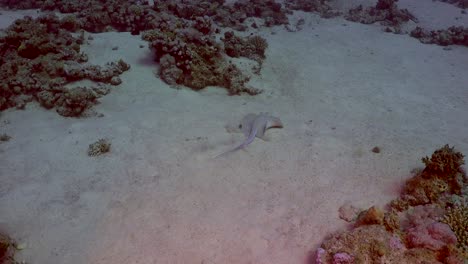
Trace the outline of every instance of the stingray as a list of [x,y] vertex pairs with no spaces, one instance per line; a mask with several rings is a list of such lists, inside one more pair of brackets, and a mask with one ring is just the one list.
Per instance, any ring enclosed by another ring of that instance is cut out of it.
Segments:
[[239,127],[242,131],[246,138],[243,143],[232,149],[220,154],[214,158],[216,158],[224,156],[228,154],[244,148],[251,143],[252,143],[256,136],[257,137],[266,140],[265,135],[266,130],[270,128],[282,128],[283,124],[279,118],[272,116],[268,113],[264,113],[256,114],[250,113],[243,118]]

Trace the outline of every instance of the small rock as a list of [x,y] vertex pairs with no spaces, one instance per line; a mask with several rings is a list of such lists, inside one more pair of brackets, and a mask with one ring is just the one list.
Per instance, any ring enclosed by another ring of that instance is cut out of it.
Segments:
[[355,220],[360,210],[361,209],[357,208],[350,204],[345,204],[341,206],[338,211],[339,211],[339,215],[340,219],[342,219],[348,222]]
[[380,153],[381,151],[381,149],[377,146],[374,147],[374,149],[373,147],[371,151],[375,153]]
[[10,136],[5,133],[3,134],[1,134],[0,137],[0,142],[5,142],[10,140],[11,138]]

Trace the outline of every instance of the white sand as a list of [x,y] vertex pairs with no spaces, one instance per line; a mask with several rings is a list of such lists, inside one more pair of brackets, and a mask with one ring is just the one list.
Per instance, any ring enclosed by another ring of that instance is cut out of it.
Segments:
[[[251,84],[266,91],[261,95],[228,97],[223,89],[211,88],[198,92],[172,89],[154,76],[155,66],[145,42],[127,33],[96,34],[85,50],[94,64],[122,58],[133,67],[122,76],[123,84],[113,89],[94,109],[105,116],[75,119],[65,118],[31,103],[24,111],[11,109],[0,114],[0,132],[12,135],[11,141],[0,144],[0,228],[27,245],[17,258],[34,264],[194,263],[212,264],[225,263],[244,263],[267,264],[304,263],[308,254],[316,248],[326,235],[346,226],[338,217],[337,209],[347,201],[361,208],[384,204],[398,195],[398,187],[410,174],[411,169],[423,166],[419,159],[447,143],[467,154],[468,150],[468,47],[453,46],[450,51],[435,45],[425,45],[410,36],[384,33],[378,25],[364,25],[348,22],[341,18],[321,19],[316,15],[299,13],[307,21],[304,30],[294,33],[286,32],[283,28],[263,29],[260,33],[269,40],[267,58],[260,76],[253,76]],[[224,128],[227,123],[241,119],[245,113],[268,111],[281,118],[286,128],[268,131],[270,141],[255,140],[247,149],[218,160],[211,158],[244,140],[242,134],[228,134]],[[450,5],[429,0],[401,0],[398,5],[411,9],[425,26],[438,27],[430,21],[436,16],[441,26],[467,24],[467,15],[461,15],[460,10]],[[101,138],[108,138],[112,143],[112,153],[95,158],[86,156],[88,145]],[[378,145],[383,151],[377,155],[369,150]]]

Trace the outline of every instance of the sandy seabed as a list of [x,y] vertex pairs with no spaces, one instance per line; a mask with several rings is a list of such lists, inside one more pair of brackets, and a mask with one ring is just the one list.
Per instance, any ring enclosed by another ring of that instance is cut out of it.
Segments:
[[[268,40],[267,56],[260,75],[253,75],[250,84],[265,91],[258,96],[227,96],[224,89],[213,87],[197,92],[186,89],[174,90],[154,76],[156,66],[145,42],[127,33],[109,33],[93,34],[94,40],[82,47],[92,62],[97,64],[122,58],[133,67],[121,76],[123,83],[115,88],[93,109],[103,117],[64,118],[35,104],[29,104],[24,111],[11,109],[0,114],[0,131],[12,136],[12,140],[0,144],[0,226],[27,247],[18,253],[18,259],[33,263],[101,264],[114,263],[246,263],[267,264],[304,263],[307,257],[329,233],[343,228],[346,224],[338,218],[337,209],[347,201],[361,208],[384,204],[398,195],[399,187],[413,168],[422,167],[421,158],[447,143],[456,146],[459,151],[468,154],[468,74],[468,47],[426,45],[409,36],[384,33],[380,26],[351,23],[341,18],[323,19],[313,14],[297,12],[294,16],[305,18],[304,30],[289,33],[282,27],[264,28],[256,32]],[[212,158],[242,141],[243,134],[225,132],[225,126],[252,112],[269,112],[281,118],[285,128],[267,131],[268,141],[256,140],[245,149],[221,159]],[[460,15],[460,9],[441,2],[400,0],[399,7],[408,9],[418,17],[421,25],[431,28],[468,24],[468,15]],[[88,157],[88,145],[101,138],[112,141],[111,153],[97,157]],[[3,11],[1,18],[2,28],[29,11]],[[370,151],[375,146],[381,147],[380,154]]]

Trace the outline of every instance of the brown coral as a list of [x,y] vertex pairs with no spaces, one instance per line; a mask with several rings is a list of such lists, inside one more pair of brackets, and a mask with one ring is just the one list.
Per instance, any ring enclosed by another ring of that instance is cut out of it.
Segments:
[[427,166],[422,170],[416,171],[414,176],[406,181],[401,197],[391,202],[391,206],[395,209],[400,211],[405,210],[410,206],[416,206],[431,203],[435,203],[443,194],[460,194],[463,186],[467,181],[466,175],[461,167],[464,163],[464,157],[462,153],[455,151],[454,147],[450,147],[446,145],[435,151],[431,156],[431,158],[427,157],[422,158],[423,163]]
[[242,38],[235,35],[233,31],[225,32],[223,40],[224,44],[224,48],[227,55],[233,57],[245,57],[256,61],[260,63],[265,59],[265,51],[268,46],[267,40],[260,36],[251,36],[246,38]]
[[432,30],[427,30],[418,26],[413,30],[411,31],[410,35],[415,38],[419,39],[420,42],[426,44],[435,44],[443,46],[452,45],[461,45],[468,46],[468,27],[458,26],[452,26],[446,29]]
[[377,22],[379,22],[386,27],[385,31],[390,32],[400,33],[402,24],[410,20],[417,21],[417,19],[406,9],[399,9],[396,4],[397,0],[378,0],[374,7],[363,8],[362,4],[354,8],[349,10],[347,15],[345,15],[345,19],[355,22],[359,22],[365,24],[371,24]]
[[468,258],[468,207],[465,203],[454,207],[453,208],[449,208],[447,214],[443,217],[442,222],[448,224],[457,237],[457,245],[461,250],[465,258]]
[[454,174],[460,171],[461,166],[464,164],[464,156],[461,152],[456,151],[454,147],[450,147],[447,143],[445,146],[437,150],[432,154],[430,158],[426,156],[427,157],[422,158],[422,161],[426,166],[423,172],[425,176],[432,174],[442,177],[454,177]]
[[366,210],[364,211],[359,214],[355,224],[355,226],[368,225],[375,225],[373,224],[381,225],[383,224],[384,216],[384,212],[380,209],[374,206],[373,206]]

